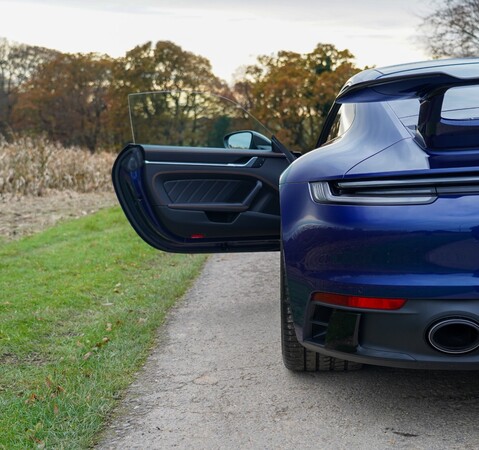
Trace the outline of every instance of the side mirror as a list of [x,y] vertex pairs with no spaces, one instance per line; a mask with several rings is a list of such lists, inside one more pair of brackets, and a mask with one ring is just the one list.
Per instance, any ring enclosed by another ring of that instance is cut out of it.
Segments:
[[272,143],[270,139],[263,135],[257,132],[248,130],[242,130],[244,131],[239,131],[228,134],[224,137],[224,144],[225,148],[238,149],[272,150]]

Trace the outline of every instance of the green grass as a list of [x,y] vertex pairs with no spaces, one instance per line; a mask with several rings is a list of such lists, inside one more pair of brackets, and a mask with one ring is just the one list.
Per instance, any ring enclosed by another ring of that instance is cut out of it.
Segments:
[[156,329],[161,324],[167,310],[185,291],[201,269],[205,257],[167,254],[153,250],[137,237],[118,208],[112,208],[81,219],[64,223],[39,234],[11,243],[0,242],[0,448],[86,448],[92,444],[123,390],[132,380],[135,372],[144,361],[154,342]]

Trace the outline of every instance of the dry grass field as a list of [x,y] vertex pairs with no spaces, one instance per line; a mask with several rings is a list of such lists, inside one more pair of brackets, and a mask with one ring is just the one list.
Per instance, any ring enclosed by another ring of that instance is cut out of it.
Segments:
[[79,217],[116,204],[116,200],[112,188],[110,174],[115,154],[105,152],[92,154],[86,150],[77,148],[64,148],[45,139],[36,139],[20,138],[11,143],[0,141],[0,238],[9,240],[31,234],[51,226],[63,219]]
[[71,190],[83,193],[111,190],[110,173],[115,154],[104,152],[93,154],[86,150],[78,148],[64,148],[43,138],[33,140],[28,138],[20,138],[11,143],[0,141],[0,195],[15,195],[46,196],[50,190]]

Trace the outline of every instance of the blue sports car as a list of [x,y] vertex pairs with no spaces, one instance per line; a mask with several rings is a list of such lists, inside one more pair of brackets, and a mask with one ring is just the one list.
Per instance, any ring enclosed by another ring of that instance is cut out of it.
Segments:
[[455,369],[479,369],[479,59],[456,59],[423,62],[363,71],[349,80],[339,93],[319,137],[317,149],[298,157],[231,100],[201,93],[177,91],[136,94],[129,96],[133,141],[119,155],[113,167],[113,182],[120,204],[132,226],[147,243],[166,252],[200,253],[258,251],[281,251],[281,317],[283,360],[287,368],[297,371],[357,369],[363,363],[406,368]]

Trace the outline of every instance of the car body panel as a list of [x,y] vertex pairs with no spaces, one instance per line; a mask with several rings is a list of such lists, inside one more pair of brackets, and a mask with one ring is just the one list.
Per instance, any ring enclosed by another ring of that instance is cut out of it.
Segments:
[[[289,205],[287,213],[283,214],[283,244],[290,297],[298,338],[305,345],[329,355],[365,363],[415,368],[458,368],[479,368],[479,354],[448,356],[440,354],[427,344],[424,335],[430,325],[441,318],[455,316],[479,320],[479,231],[477,197],[473,196],[442,198],[430,205],[381,207],[324,205],[315,204],[310,198],[307,184],[282,185],[281,197],[282,205]],[[313,292],[324,292],[377,297],[408,298],[406,306],[399,311],[363,311],[352,308],[332,308],[358,313],[361,317],[359,329],[359,344],[353,353],[347,355],[317,343],[312,336]]]
[[[389,147],[406,139],[413,139],[411,134],[404,126],[398,127],[394,125],[397,120],[387,104],[369,103],[355,105],[356,113],[353,122],[344,135],[315,151],[307,153],[293,163],[281,176],[281,183],[294,183],[326,178],[341,178],[356,165]],[[361,142],[360,150],[350,143],[352,142]],[[379,122],[383,125],[378,126]]]

